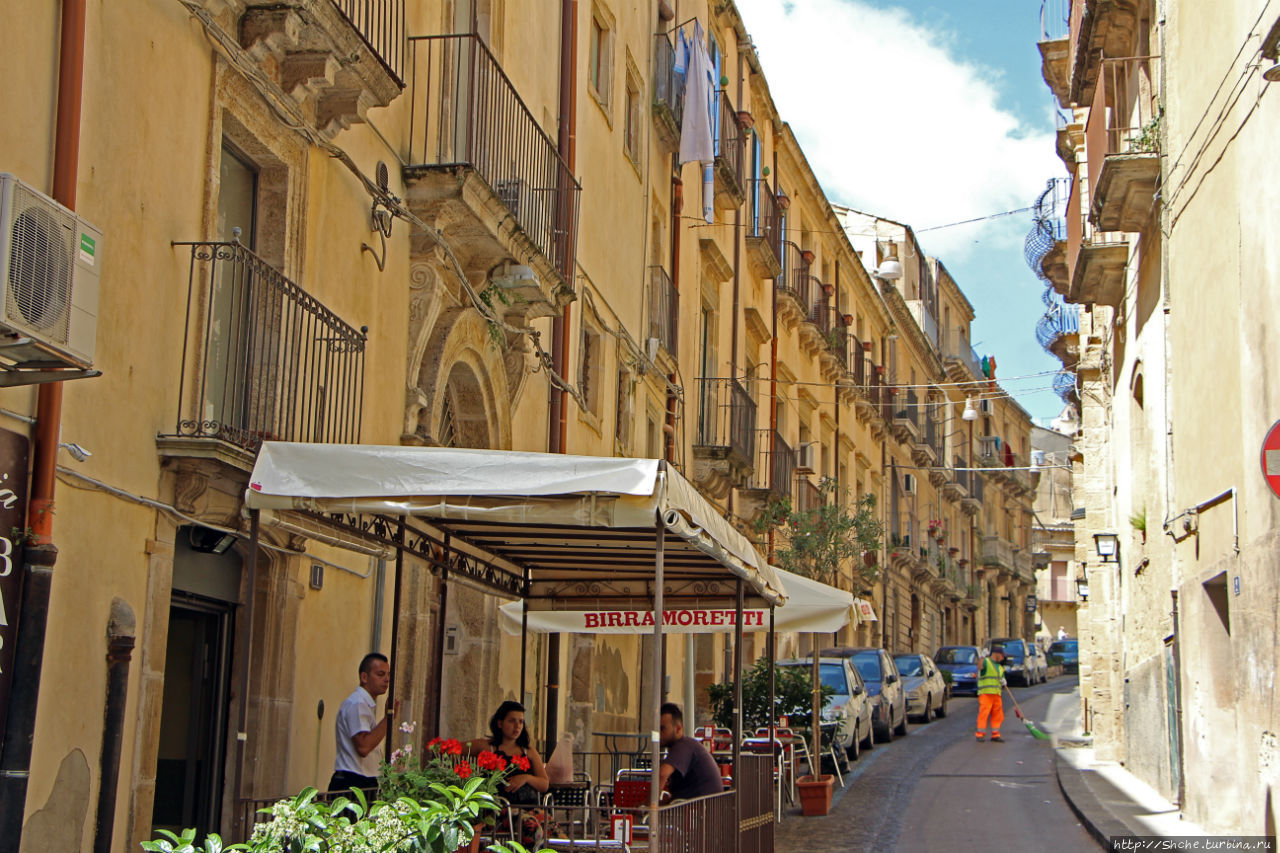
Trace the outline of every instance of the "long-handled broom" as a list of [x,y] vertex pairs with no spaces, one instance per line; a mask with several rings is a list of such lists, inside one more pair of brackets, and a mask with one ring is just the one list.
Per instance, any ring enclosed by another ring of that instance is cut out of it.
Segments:
[[1011,691],[1006,685],[1004,689],[1013,703],[1016,717],[1023,721],[1030,734],[1035,738],[1041,740],[1049,740],[1050,736],[1038,728],[1033,721],[1025,717]]

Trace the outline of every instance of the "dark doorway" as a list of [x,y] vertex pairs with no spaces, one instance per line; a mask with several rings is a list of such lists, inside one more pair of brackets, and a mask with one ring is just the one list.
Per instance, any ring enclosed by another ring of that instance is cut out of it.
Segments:
[[175,594],[171,604],[166,658],[163,703],[160,724],[152,830],[163,828],[178,832],[187,827],[197,828],[197,839],[220,828],[232,630],[231,605],[195,596]]

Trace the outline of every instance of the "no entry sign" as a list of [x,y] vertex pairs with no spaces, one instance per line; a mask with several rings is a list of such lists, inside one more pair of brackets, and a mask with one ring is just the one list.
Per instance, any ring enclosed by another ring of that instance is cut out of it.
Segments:
[[1261,465],[1264,476],[1269,487],[1276,496],[1280,498],[1280,421],[1276,421],[1268,431],[1263,443],[1261,451]]

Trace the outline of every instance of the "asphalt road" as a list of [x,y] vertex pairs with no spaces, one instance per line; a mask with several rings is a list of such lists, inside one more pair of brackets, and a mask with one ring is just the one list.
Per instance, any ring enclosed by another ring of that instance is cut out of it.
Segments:
[[[801,817],[798,809],[788,809],[777,829],[775,848],[780,853],[853,850],[896,851],[1044,851],[1097,851],[1098,845],[1079,823],[1060,792],[1053,770],[1053,754],[1048,741],[1035,740],[1013,713],[1012,704],[1005,698],[1004,744],[974,743],[976,699],[959,697],[948,704],[949,716],[926,725],[913,724],[909,735],[878,746],[851,765],[844,789],[835,792],[831,814],[818,818]],[[1013,689],[1020,705],[1031,720],[1043,719],[1052,692],[1075,685],[1074,678],[1060,678],[1038,687]]]

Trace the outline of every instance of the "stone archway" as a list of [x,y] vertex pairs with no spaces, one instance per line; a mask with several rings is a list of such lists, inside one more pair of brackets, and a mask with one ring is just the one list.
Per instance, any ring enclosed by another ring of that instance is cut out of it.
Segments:
[[511,449],[511,405],[506,354],[493,342],[488,324],[474,310],[448,309],[439,314],[424,347],[405,415],[405,442],[461,447]]

